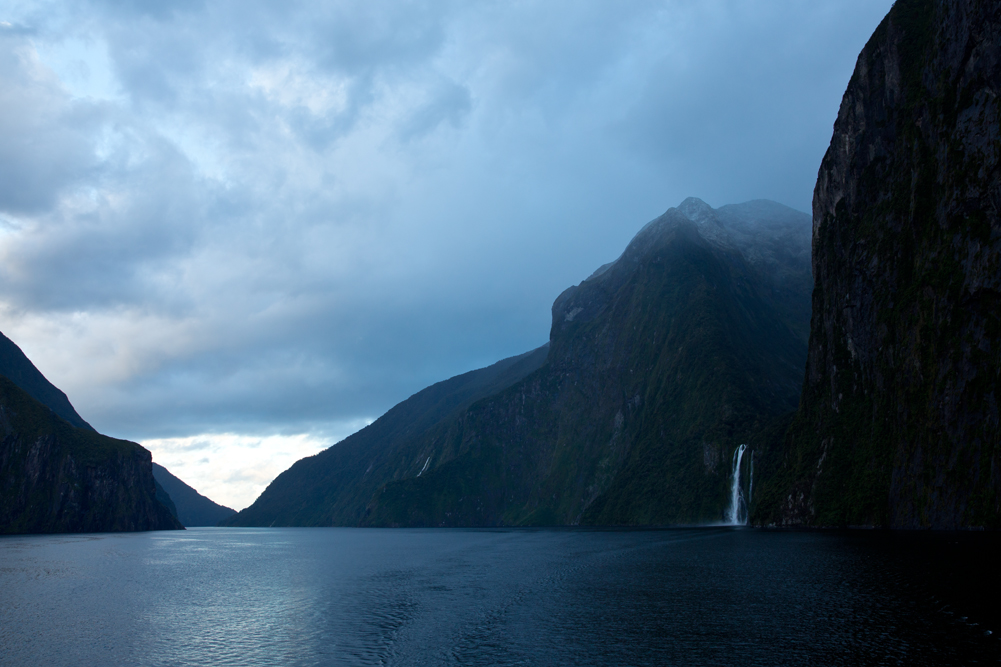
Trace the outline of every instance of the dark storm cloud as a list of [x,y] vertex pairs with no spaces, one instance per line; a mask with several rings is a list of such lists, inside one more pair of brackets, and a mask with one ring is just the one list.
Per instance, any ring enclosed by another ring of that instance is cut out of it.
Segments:
[[17,4],[0,28],[0,328],[14,338],[98,429],[133,439],[228,433],[328,433],[377,415],[427,384],[537,346],[548,338],[550,303],[561,291],[617,255],[642,224],[692,194],[716,206],[761,197],[809,211],[813,182],[856,55],[889,6],[889,1],[648,2],[163,3],[121,2]]

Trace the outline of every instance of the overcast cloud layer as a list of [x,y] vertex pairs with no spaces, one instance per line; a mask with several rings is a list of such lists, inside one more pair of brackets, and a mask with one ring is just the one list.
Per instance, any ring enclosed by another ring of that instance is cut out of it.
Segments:
[[766,197],[809,212],[816,173],[857,54],[891,4],[889,0],[379,2],[108,2],[0,2],[0,326],[100,432],[145,443],[162,463],[208,496],[238,508],[248,505],[273,477],[296,459],[330,445],[428,384],[538,346],[547,340],[552,299],[618,254],[641,225],[692,194],[715,206]]

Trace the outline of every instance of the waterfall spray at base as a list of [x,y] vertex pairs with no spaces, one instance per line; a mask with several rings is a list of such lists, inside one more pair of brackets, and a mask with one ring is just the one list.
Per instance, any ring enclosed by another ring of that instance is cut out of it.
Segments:
[[[746,444],[742,444],[734,451],[734,458],[731,489],[731,495],[730,506],[727,511],[726,518],[728,524],[735,525],[744,525],[747,521],[747,502],[744,501],[740,483],[740,467],[742,458],[746,448]],[[751,479],[751,483],[753,486],[753,468],[752,466]],[[751,464],[753,467],[753,458]]]

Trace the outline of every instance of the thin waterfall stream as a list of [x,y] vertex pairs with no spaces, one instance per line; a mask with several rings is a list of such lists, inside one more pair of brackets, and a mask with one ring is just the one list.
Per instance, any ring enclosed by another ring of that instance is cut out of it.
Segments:
[[746,445],[741,443],[734,453],[734,457],[731,487],[731,494],[730,505],[727,511],[726,519],[728,524],[735,525],[744,525],[747,521],[747,504],[750,496],[750,488],[753,488],[753,457],[751,461],[750,486],[748,497],[748,501],[744,500],[740,483],[740,468],[742,458],[746,449]]

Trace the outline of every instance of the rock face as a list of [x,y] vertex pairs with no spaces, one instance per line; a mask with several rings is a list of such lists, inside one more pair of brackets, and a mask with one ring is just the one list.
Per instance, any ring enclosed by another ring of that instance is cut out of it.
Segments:
[[[809,264],[810,217],[777,204],[761,201],[716,209],[691,198],[643,228],[619,258],[555,300],[550,342],[474,392],[454,393],[458,377],[417,394],[366,429],[317,456],[299,462],[275,480],[255,504],[230,521],[238,525],[326,525],[488,526],[493,525],[652,524],[722,520],[729,496],[730,462],[737,445],[771,438],[777,420],[783,429],[796,406],[806,357],[811,280]],[[483,379],[486,369],[466,375]]]
[[157,500],[149,452],[137,444],[107,437],[88,429],[74,427],[4,377],[0,379],[0,533],[40,533],[130,531],[181,528],[167,508]]
[[173,514],[185,527],[216,526],[219,522],[236,514],[235,510],[218,504],[201,494],[171,473],[165,468],[154,462],[152,466],[154,478],[159,486],[168,494],[168,499],[175,508]]
[[1001,397],[1001,90],[1001,4],[977,0],[898,0],[863,50],[841,104],[831,144],[819,170],[813,205],[813,270],[815,285],[808,365],[800,409],[787,437],[782,467],[763,494],[754,518],[761,523],[953,528],[978,526],[1001,527],[1001,457],[998,402]]
[[149,452],[137,444],[100,435],[76,413],[65,394],[49,383],[13,342],[0,334],[0,498],[0,533],[96,532],[177,529],[182,527],[158,498]]

